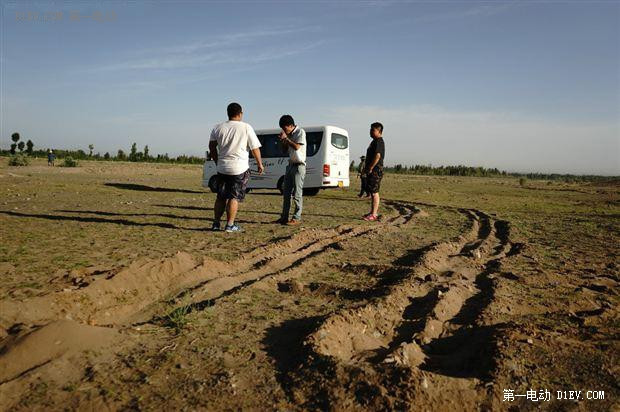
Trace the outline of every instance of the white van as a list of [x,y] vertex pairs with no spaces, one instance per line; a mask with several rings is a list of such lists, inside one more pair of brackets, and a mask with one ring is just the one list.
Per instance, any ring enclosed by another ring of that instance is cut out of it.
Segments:
[[[304,183],[304,195],[316,195],[322,188],[349,187],[349,168],[350,164],[348,131],[334,126],[319,126],[317,127],[303,127],[306,133],[307,146],[306,171]],[[262,175],[258,175],[256,161],[251,156],[249,161],[251,174],[247,189],[278,189],[282,193],[285,171],[288,164],[288,153],[282,149],[278,139],[281,129],[264,129],[255,131],[262,145],[260,149],[265,171]],[[207,152],[206,159],[203,169],[203,187],[208,187],[215,193],[216,166]]]

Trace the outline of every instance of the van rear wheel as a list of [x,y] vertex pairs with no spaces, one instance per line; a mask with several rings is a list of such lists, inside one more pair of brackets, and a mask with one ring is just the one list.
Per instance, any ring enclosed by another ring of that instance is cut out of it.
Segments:
[[216,193],[217,191],[216,178],[216,174],[209,179],[208,186],[211,191],[211,192]]
[[306,196],[316,196],[319,192],[320,189],[318,188],[304,188],[303,191],[303,195]]

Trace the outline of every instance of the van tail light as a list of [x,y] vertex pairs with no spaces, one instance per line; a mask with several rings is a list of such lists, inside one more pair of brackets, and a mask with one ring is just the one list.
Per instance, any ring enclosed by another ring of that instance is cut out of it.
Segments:
[[323,176],[330,176],[330,165],[328,164],[324,164],[323,167]]

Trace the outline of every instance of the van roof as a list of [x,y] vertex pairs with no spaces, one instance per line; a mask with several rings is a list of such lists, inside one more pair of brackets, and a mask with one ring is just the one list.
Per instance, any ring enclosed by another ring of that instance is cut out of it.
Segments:
[[[338,133],[342,134],[348,137],[348,131],[342,128],[335,126],[330,125],[314,126],[309,126],[299,125],[307,132],[313,132],[327,130]],[[271,129],[257,129],[255,130],[257,134],[267,134],[280,133],[282,129],[278,128]]]

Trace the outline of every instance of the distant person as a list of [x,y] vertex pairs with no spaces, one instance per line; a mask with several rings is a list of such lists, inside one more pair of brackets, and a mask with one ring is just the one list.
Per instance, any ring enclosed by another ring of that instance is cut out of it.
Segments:
[[372,140],[366,152],[365,166],[363,175],[366,177],[366,190],[371,196],[371,212],[362,218],[367,221],[377,221],[380,198],[379,193],[380,185],[383,175],[383,165],[385,154],[385,148],[382,134],[383,130],[383,126],[380,122],[371,123],[370,134]]
[[228,121],[216,125],[211,132],[209,146],[211,157],[217,165],[217,179],[216,177],[217,195],[214,207],[214,221],[212,227],[214,231],[221,230],[220,219],[226,209],[227,221],[224,231],[229,232],[239,232],[243,231],[235,221],[239,202],[243,202],[246,192],[247,184],[250,178],[248,149],[250,150],[256,160],[259,174],[262,174],[264,170],[259,149],[261,145],[251,125],[241,121],[243,114],[242,107],[237,103],[232,103],[227,106]]
[[48,156],[48,166],[54,166],[55,156],[55,155],[51,149],[48,149],[47,158]]
[[[279,125],[282,130],[279,136],[280,141],[283,147],[287,150],[289,158],[289,162],[287,166],[283,184],[283,202],[281,216],[275,223],[290,225],[296,225],[300,223],[301,219],[303,204],[303,187],[306,171],[306,134],[304,130],[295,124],[294,119],[289,115],[283,115],[279,121]],[[295,206],[295,211],[290,221],[288,220],[290,211],[291,201],[291,197],[293,197]]]
[[363,196],[368,197],[369,195],[366,188],[366,181],[367,179],[364,174],[365,165],[365,161],[366,157],[361,155],[360,159],[360,163],[358,167],[358,172],[357,177],[361,179],[360,191],[358,195],[358,197],[362,197]]

